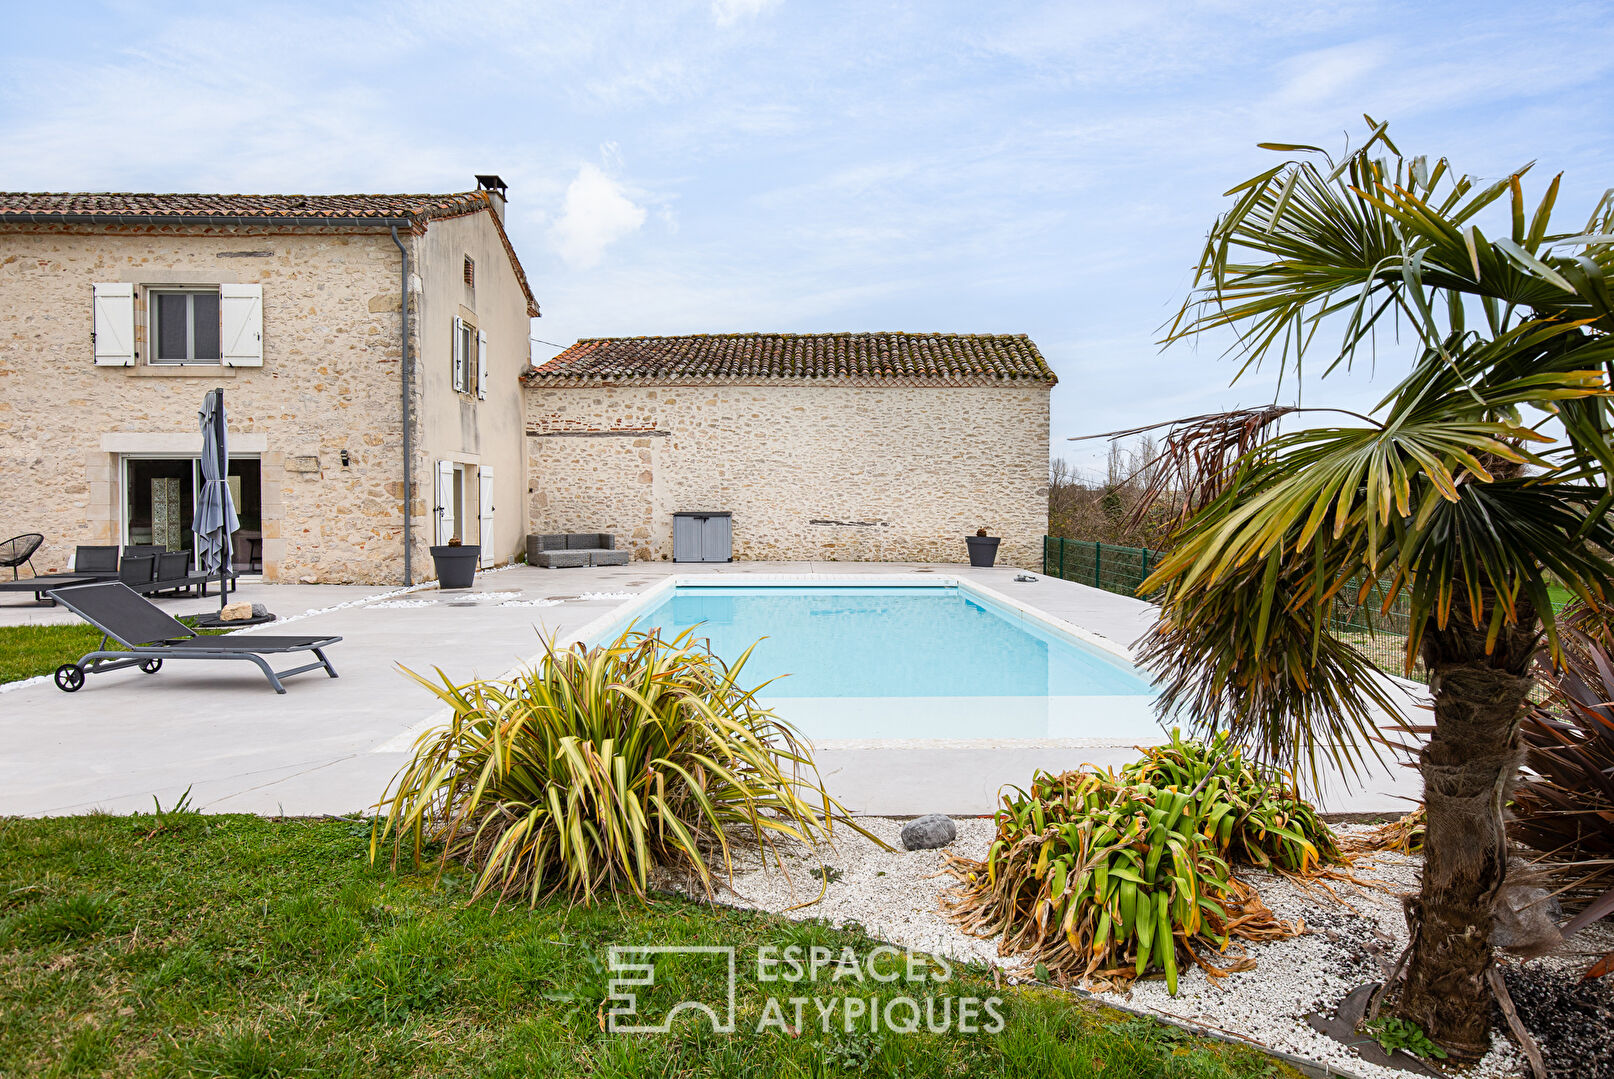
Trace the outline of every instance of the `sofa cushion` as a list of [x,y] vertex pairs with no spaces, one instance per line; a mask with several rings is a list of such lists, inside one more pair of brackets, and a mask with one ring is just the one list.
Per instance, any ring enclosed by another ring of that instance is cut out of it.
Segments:
[[539,552],[536,564],[542,568],[580,568],[588,565],[589,553],[585,551],[557,550]]

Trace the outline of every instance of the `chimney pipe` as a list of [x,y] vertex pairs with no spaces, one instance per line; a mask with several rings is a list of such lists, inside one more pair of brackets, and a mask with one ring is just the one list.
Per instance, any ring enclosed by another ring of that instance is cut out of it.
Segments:
[[479,190],[487,191],[494,212],[502,224],[505,219],[505,213],[507,197],[507,186],[499,175],[493,174],[477,174],[475,178]]

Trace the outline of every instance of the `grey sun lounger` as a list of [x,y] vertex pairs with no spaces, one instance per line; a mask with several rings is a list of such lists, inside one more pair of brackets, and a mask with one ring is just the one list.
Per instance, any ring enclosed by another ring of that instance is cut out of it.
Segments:
[[[343,639],[339,636],[318,636],[216,635],[200,636],[124,584],[115,581],[53,589],[47,594],[102,632],[101,648],[56,669],[55,682],[60,689],[72,693],[83,687],[87,675],[138,666],[145,674],[157,673],[166,659],[229,660],[255,663],[277,693],[286,693],[281,678],[323,668],[332,679],[339,676],[323,652],[326,647]],[[305,651],[313,653],[317,661],[277,672],[263,656]]]

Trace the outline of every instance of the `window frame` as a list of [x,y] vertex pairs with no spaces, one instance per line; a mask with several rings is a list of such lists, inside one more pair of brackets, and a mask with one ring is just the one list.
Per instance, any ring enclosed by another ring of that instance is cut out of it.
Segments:
[[478,391],[478,360],[479,330],[475,324],[461,317],[456,317],[453,328],[454,336],[451,351],[454,358],[454,392],[475,397]]
[[[223,366],[222,314],[222,297],[217,286],[176,286],[153,286],[145,288],[146,342],[146,364],[154,366]],[[160,357],[161,321],[159,302],[161,297],[175,295],[186,297],[186,358],[166,359]],[[218,326],[215,332],[218,354],[211,358],[196,358],[196,321],[194,296],[211,294],[220,313]]]

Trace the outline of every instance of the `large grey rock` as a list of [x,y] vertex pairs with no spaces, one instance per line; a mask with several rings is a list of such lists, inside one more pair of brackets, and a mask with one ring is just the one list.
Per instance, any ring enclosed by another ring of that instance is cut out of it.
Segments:
[[944,814],[929,814],[909,822],[901,829],[901,841],[904,848],[911,851],[916,850],[941,848],[956,840],[957,832],[954,822]]
[[1529,883],[1506,884],[1493,907],[1493,925],[1490,938],[1491,944],[1527,958],[1542,955],[1561,944],[1563,938],[1555,920],[1562,912],[1556,901],[1546,889]]

